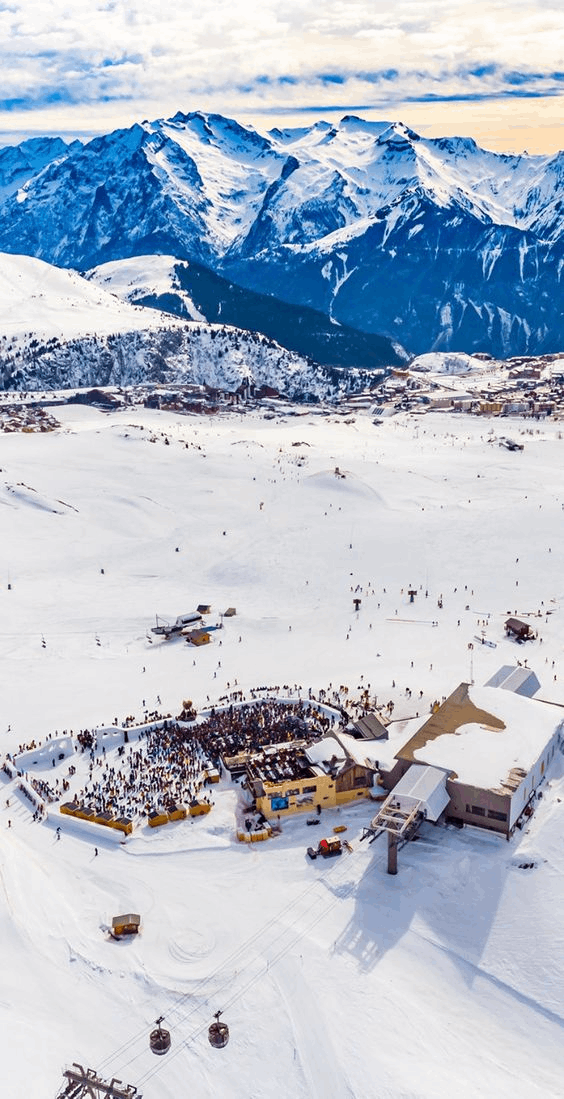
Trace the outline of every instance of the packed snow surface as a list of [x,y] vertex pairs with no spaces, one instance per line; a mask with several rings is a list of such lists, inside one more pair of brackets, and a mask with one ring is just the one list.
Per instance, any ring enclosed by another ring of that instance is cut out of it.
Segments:
[[13,338],[22,338],[31,331],[37,339],[63,338],[67,340],[95,332],[100,335],[166,326],[173,327],[181,322],[156,311],[147,311],[120,300],[118,296],[81,277],[77,272],[66,270],[28,256],[0,253],[0,307],[2,319],[2,332]]
[[469,374],[477,372],[483,374],[485,370],[493,369],[499,365],[495,360],[485,361],[463,352],[431,352],[418,356],[409,363],[410,370],[431,373],[454,375]]
[[[2,752],[27,751],[26,769],[45,780],[68,773],[70,732],[101,725],[108,758],[121,735],[111,721],[157,709],[174,714],[191,698],[198,710],[230,692],[265,686],[284,696],[348,685],[351,700],[367,687],[380,706],[394,702],[391,730],[399,745],[432,705],[464,680],[480,686],[500,667],[526,658],[541,681],[540,697],[561,703],[562,597],[563,442],[557,424],[515,420],[507,427],[526,447],[515,454],[487,444],[489,422],[460,415],[397,416],[375,428],[368,415],[347,416],[275,405],[270,413],[233,411],[210,419],[133,409],[107,414],[79,405],[55,408],[62,430],[46,434],[0,434],[0,658],[2,670]],[[564,948],[560,915],[564,908],[564,775],[560,753],[555,754],[535,815],[510,843],[482,831],[423,825],[419,841],[400,850],[398,877],[387,877],[385,842],[359,843],[374,812],[373,801],[323,812],[320,828],[308,829],[305,815],[283,821],[282,834],[263,843],[237,844],[234,818],[240,790],[221,778],[210,815],[124,836],[52,813],[34,824],[29,802],[9,775],[0,770],[0,919],[2,1092],[16,1099],[41,1099],[58,1094],[64,1066],[76,1062],[137,1086],[144,1099],[212,1099],[446,1099],[454,1094],[512,1099],[555,1099],[563,1093]],[[170,620],[209,601],[212,624],[231,605],[238,611],[202,650],[149,634],[157,613]],[[343,823],[353,850],[336,859],[309,861],[305,849]],[[533,614],[541,641],[519,646],[504,637],[506,613]],[[120,911],[141,914],[142,933],[131,941],[112,942],[105,930]],[[172,1050],[162,1059],[149,1053],[148,1034],[161,1013],[172,1033]],[[218,1052],[207,1043],[207,1026],[219,1008],[231,1030],[229,1046]],[[89,756],[76,752],[77,780],[88,771]],[[509,692],[500,691],[499,707],[511,707]],[[495,646],[470,644],[483,633]]]
[[205,320],[192,301],[191,297],[179,286],[174,268],[183,262],[171,256],[149,255],[119,260],[100,265],[88,273],[87,278],[123,300],[133,302],[145,296],[169,295],[172,291],[183,302],[188,316],[195,320]]

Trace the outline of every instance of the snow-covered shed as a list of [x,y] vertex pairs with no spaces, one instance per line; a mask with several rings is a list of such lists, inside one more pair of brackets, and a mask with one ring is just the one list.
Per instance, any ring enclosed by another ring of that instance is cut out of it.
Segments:
[[127,935],[138,934],[140,929],[140,914],[128,913],[112,917],[112,934],[115,938]]

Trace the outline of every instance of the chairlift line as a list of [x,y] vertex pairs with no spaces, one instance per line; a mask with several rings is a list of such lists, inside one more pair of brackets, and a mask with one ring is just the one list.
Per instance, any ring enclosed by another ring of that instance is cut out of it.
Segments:
[[[177,1003],[169,1009],[167,1016],[170,1031],[176,1030],[187,1022],[193,1014],[209,1005],[211,994],[200,1004],[193,1004],[187,1012],[182,1013],[176,1022],[171,1022],[171,1017],[180,1013],[187,1000],[192,1001],[201,989],[205,994],[205,986],[227,966],[237,961],[256,941],[258,932],[254,932],[209,974],[202,978],[196,986],[182,996]],[[273,965],[323,918],[343,898],[338,896],[329,906],[325,905],[309,924],[296,934],[287,947],[283,947],[267,965],[266,971],[262,966],[239,991],[235,992],[224,1004],[224,1010],[229,1008]],[[263,925],[260,931],[261,937],[270,930],[317,888],[319,878],[314,878],[310,884],[284,908]],[[101,1070],[110,1063],[123,1056],[136,1045],[147,1042],[145,1027],[103,1060],[99,1066]],[[186,1039],[177,1043],[174,1051],[167,1056],[167,1063],[174,1059],[186,1044],[205,1032],[209,1027],[209,1021],[198,1025]],[[324,879],[330,875],[341,876],[335,873],[340,866],[343,874],[347,874],[348,858],[345,863],[337,862],[327,868]],[[270,945],[275,946],[288,931],[298,923],[296,919],[282,927]],[[237,976],[244,974],[256,960],[256,955],[237,969]],[[137,1082],[139,1087],[160,1069],[160,1062]],[[122,1072],[145,1053],[139,1049],[126,1064],[119,1067]],[[216,1002],[227,982],[213,992],[213,998]],[[311,911],[311,906],[299,917],[302,921]],[[317,896],[316,901],[325,899]]]
[[[184,1002],[195,997],[205,984],[219,974],[228,965],[236,962],[238,957],[252,945],[256,939],[256,935],[254,931],[246,940],[232,951],[216,968],[212,973],[202,977],[196,986],[189,993],[185,993],[173,1007],[169,1009],[168,1018],[176,1012],[180,1011]],[[262,935],[266,932],[280,919],[283,914],[291,911],[317,884],[316,878],[281,912],[274,915],[261,929]],[[122,1054],[137,1042],[143,1040],[146,1032],[145,1030],[128,1040],[113,1053],[107,1056],[100,1064],[101,1069]],[[198,1005],[194,1005],[184,1018],[185,1020],[198,1009]],[[332,866],[327,870],[328,874],[335,870],[337,866]],[[182,1019],[172,1025],[177,1027]]]
[[[266,973],[275,965],[307,934],[341,901],[349,896],[355,886],[352,882],[344,895],[336,896],[332,902],[324,907],[307,926],[297,933],[290,942],[284,947],[272,958],[267,961],[246,983],[243,987],[234,992],[225,1004],[225,1009],[229,1009],[259,980],[263,979]],[[185,1039],[172,1056],[169,1061],[179,1053],[184,1046],[193,1041],[206,1030],[207,1023],[204,1023]],[[160,1070],[161,1065],[157,1064],[137,1081],[137,1087],[142,1087]],[[201,1006],[205,1006],[207,999]]]

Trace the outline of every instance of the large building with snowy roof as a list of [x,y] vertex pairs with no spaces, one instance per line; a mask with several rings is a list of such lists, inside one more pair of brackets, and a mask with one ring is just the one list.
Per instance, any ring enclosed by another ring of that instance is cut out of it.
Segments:
[[528,808],[555,753],[564,742],[564,712],[561,707],[529,698],[521,694],[491,686],[482,687],[461,683],[438,709],[416,727],[411,724],[409,737],[395,752],[393,758],[381,758],[379,766],[386,787],[392,791],[413,764],[422,764],[450,770],[445,787],[450,798],[445,814],[455,820],[495,830],[509,836]]

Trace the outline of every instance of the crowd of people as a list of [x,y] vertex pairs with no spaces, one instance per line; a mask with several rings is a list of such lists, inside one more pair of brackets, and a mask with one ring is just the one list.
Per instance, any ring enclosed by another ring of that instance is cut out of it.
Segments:
[[178,805],[189,805],[207,783],[207,773],[212,764],[196,737],[186,735],[187,730],[176,722],[165,720],[162,728],[148,730],[134,743],[120,745],[112,759],[105,749],[98,750],[94,745],[90,748],[89,775],[85,786],[74,795],[74,803],[98,813],[111,813],[114,817],[128,818],[134,821],[155,811],[169,812]]
[[143,729],[135,743],[129,742],[124,728],[124,742],[115,753],[98,746],[96,734],[87,730],[80,733],[78,739],[83,751],[89,755],[87,783],[73,794],[73,801],[81,807],[135,821],[154,812],[170,812],[179,805],[187,807],[196,799],[203,799],[212,804],[209,794],[204,792],[210,781],[209,772],[215,769],[222,773],[223,761],[240,753],[257,751],[269,744],[287,743],[295,739],[321,736],[328,717],[309,701],[284,701],[265,699],[237,705],[231,704],[222,709],[212,707],[208,715],[199,721],[187,723],[167,718],[158,728]]
[[306,736],[317,735],[322,731],[321,719],[325,717],[308,703],[265,699],[252,701],[239,706],[230,705],[223,709],[212,708],[208,717],[195,726],[195,734],[211,755],[217,760],[230,758],[243,752],[256,751],[269,744],[277,744]]
[[[79,788],[72,780],[78,768],[72,762],[64,775],[56,772],[50,780],[28,775],[28,781],[45,806],[65,799],[98,814],[107,813],[136,822],[152,813],[169,813],[179,806],[188,808],[195,799],[209,801],[209,772],[215,768],[221,774],[228,761],[261,751],[268,745],[289,745],[295,741],[319,739],[336,727],[346,726],[351,717],[357,717],[371,708],[371,687],[361,675],[357,691],[331,684],[316,693],[298,684],[255,688],[246,695],[236,687],[194,721],[195,711],[188,701],[177,718],[149,710],[143,701],[143,716],[140,721],[131,714],[120,724],[116,718],[113,723],[124,739],[119,745],[109,744],[102,729],[81,729],[76,734],[71,730],[79,754],[87,757],[87,773]],[[41,747],[34,743],[20,746],[20,751]]]

